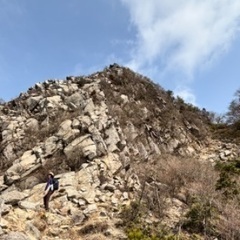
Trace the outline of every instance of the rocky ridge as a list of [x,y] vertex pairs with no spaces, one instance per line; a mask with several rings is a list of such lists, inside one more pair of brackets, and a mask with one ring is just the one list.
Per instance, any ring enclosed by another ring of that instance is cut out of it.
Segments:
[[[119,214],[123,206],[129,205],[141,188],[141,184],[138,174],[132,167],[132,162],[149,162],[166,154],[184,157],[189,157],[193,156],[203,161],[209,161],[213,163],[219,160],[227,161],[238,156],[238,145],[228,144],[212,140],[208,128],[205,123],[206,119],[203,112],[190,116],[186,109],[182,109],[178,102],[161,88],[147,79],[125,68],[114,64],[105,70],[86,77],[68,77],[64,80],[48,80],[42,83],[37,83],[25,93],[21,93],[18,98],[0,106],[1,158],[1,226],[0,233],[1,239],[123,239],[127,239],[121,225]],[[54,171],[60,182],[60,190],[55,193],[50,203],[51,211],[46,213],[42,210],[42,195],[44,186],[45,176],[48,170]],[[170,219],[166,223],[170,225],[178,220],[184,204],[178,198],[170,203],[169,213]],[[150,216],[148,221],[156,221]]]

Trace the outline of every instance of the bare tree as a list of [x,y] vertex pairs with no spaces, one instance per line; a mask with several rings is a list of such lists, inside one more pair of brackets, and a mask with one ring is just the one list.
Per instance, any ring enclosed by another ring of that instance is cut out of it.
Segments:
[[217,227],[222,239],[231,240],[239,240],[240,238],[240,214],[239,203],[236,201],[234,200],[226,204],[222,203],[219,207],[220,210],[222,214],[221,215],[217,224]]
[[228,109],[229,111],[227,113],[228,122],[231,123],[235,123],[239,121],[240,121],[240,89],[238,89],[234,95],[235,98],[231,102]]

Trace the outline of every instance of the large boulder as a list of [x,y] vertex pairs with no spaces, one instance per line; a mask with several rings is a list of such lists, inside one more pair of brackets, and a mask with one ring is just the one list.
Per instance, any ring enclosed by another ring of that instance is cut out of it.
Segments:
[[61,142],[60,142],[58,137],[54,136],[50,136],[52,137],[47,138],[45,142],[44,143],[44,153],[45,151],[44,157],[47,157],[53,155],[56,151],[60,149],[61,150],[63,148]]
[[77,154],[79,156],[86,157],[90,160],[97,156],[97,148],[94,142],[89,134],[87,134],[78,138],[77,138],[70,143],[64,150],[64,152],[68,159],[70,159],[75,155]]
[[40,160],[38,159],[32,150],[31,150],[24,152],[24,153],[21,158],[17,159],[11,167],[6,171],[5,176],[5,183],[7,184],[11,184],[15,181],[20,179],[21,177],[29,175],[30,173],[34,171],[41,166]]
[[11,191],[6,191],[2,193],[2,196],[1,196],[5,203],[8,204],[14,205],[18,204],[18,202],[27,197],[27,193],[26,195],[25,193],[15,190]]
[[[72,121],[69,119],[66,120],[60,124],[59,130],[56,135],[57,136],[65,142],[67,142],[67,143],[71,141],[80,133],[79,129],[73,129],[72,127],[73,121]],[[76,121],[77,121],[76,119],[75,123],[76,125]]]
[[43,96],[31,96],[33,97],[29,97],[26,101],[26,104],[29,110],[31,111],[35,109],[43,98]]
[[113,124],[105,131],[105,133],[107,137],[105,140],[106,145],[107,145],[109,153],[110,152],[114,152],[115,150],[119,150],[117,146],[117,145],[120,141],[120,138],[118,132]]
[[120,160],[118,155],[113,153],[109,153],[109,154],[105,156],[102,158],[102,162],[106,164],[108,174],[110,175],[114,175],[117,171],[121,169],[122,165],[121,161]]
[[2,238],[0,239],[5,240],[30,240],[30,238],[23,233],[21,232],[11,232],[6,235],[2,236]]

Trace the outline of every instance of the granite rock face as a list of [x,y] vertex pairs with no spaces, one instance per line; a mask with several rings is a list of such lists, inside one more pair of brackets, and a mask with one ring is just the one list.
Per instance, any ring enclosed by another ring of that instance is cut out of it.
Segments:
[[[42,83],[38,83],[25,93],[21,93],[19,97],[1,106],[0,111],[0,153],[2,174],[0,179],[1,185],[1,199],[0,204],[2,217],[1,222],[0,239],[57,239],[70,239],[69,230],[73,234],[81,232],[91,218],[92,224],[104,224],[101,239],[127,239],[125,233],[119,228],[117,223],[118,215],[123,206],[129,205],[142,186],[137,173],[132,167],[132,161],[142,163],[161,158],[165,154],[173,154],[179,156],[194,156],[204,161],[229,161],[238,155],[238,147],[233,144],[225,144],[202,137],[208,131],[198,122],[193,123],[176,110],[176,114],[170,115],[168,109],[173,109],[176,103],[169,95],[146,79],[141,79],[131,85],[124,82],[126,73],[131,75],[134,82],[135,74],[115,64],[105,70],[86,77],[69,77],[65,80],[48,80]],[[54,171],[60,183],[60,189],[53,194],[50,204],[50,212],[44,212],[42,208],[42,199],[45,177],[49,169]],[[176,200],[171,203],[167,214],[173,219],[165,223],[171,225],[180,218],[183,203]],[[147,99],[149,90],[151,98]]]

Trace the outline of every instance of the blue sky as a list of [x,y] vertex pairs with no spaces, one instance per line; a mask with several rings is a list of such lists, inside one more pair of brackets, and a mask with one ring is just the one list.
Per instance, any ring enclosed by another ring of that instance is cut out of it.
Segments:
[[128,67],[150,78],[167,90],[171,90],[189,102],[202,108],[219,113],[225,113],[236,90],[240,88],[240,69],[238,65],[240,61],[240,0],[178,0],[177,5],[175,0],[74,0],[43,0],[39,1],[27,0],[0,0],[0,97],[7,101],[16,97],[37,82],[41,82],[47,79],[62,79],[70,75],[86,75],[102,69],[110,64],[115,62]]

